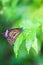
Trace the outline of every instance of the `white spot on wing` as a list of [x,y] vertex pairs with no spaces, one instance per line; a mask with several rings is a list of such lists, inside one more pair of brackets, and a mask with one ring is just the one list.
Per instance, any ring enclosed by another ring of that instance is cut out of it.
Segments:
[[6,30],[5,35],[5,37],[8,37],[8,30]]

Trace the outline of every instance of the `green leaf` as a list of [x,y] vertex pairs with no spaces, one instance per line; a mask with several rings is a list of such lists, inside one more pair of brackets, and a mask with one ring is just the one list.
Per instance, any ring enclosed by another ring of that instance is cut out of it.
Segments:
[[18,57],[20,60],[23,59],[28,58],[28,55],[25,43],[27,42],[25,41],[27,40],[23,39],[22,44],[20,46],[18,53]]
[[35,39],[32,45],[32,49],[33,47],[34,49],[38,55],[39,50],[38,45],[37,37],[35,37]]
[[14,51],[17,57],[19,49],[21,44],[22,44],[23,37],[23,33],[21,33],[16,40],[14,44]]
[[26,37],[26,47],[29,54],[29,51],[33,44],[35,39],[36,32],[34,30],[30,32]]

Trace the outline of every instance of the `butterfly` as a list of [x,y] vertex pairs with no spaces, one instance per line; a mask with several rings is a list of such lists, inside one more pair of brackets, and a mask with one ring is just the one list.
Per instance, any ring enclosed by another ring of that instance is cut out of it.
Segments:
[[16,28],[12,29],[8,30],[8,29],[3,32],[2,34],[7,40],[10,45],[13,45],[14,43],[14,42],[18,36],[22,31],[22,28]]

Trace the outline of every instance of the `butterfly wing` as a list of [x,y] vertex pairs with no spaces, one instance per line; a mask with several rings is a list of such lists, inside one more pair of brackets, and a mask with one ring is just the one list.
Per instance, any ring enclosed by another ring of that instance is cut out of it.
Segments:
[[9,31],[8,36],[13,39],[15,40],[20,33],[21,32],[21,28],[15,28],[17,29],[13,29]]
[[14,40],[13,40],[9,38],[7,38],[8,43],[11,45],[13,45],[14,44]]
[[14,40],[16,40],[17,36],[22,32],[22,28],[14,28],[16,29],[12,29],[8,30],[8,34],[6,31],[5,33],[4,31],[4,35],[7,33],[8,35],[6,36],[8,37],[5,36],[7,40],[10,45],[13,45],[14,44]]

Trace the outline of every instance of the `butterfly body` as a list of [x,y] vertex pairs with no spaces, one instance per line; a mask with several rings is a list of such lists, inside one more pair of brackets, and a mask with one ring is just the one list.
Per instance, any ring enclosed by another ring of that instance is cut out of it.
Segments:
[[22,32],[22,28],[14,28],[16,29],[12,29],[4,31],[2,34],[7,40],[10,45],[13,45],[15,40],[16,40],[17,36]]

